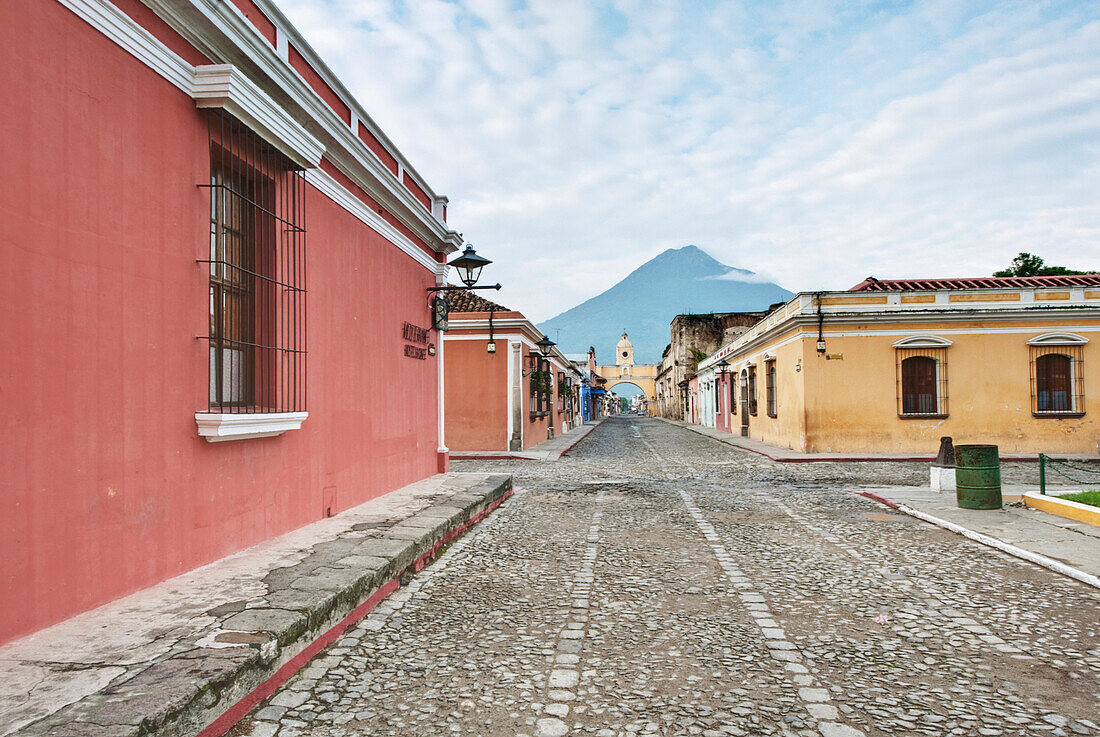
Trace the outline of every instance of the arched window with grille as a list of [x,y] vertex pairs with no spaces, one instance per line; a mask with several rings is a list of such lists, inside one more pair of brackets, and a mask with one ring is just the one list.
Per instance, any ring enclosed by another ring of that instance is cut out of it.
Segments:
[[939,408],[937,388],[937,361],[933,358],[925,356],[913,356],[902,360],[902,414],[913,415],[917,414],[928,415],[939,414]]
[[1081,416],[1084,412],[1083,376],[1084,372],[1083,349],[1087,339],[1081,336],[1069,333],[1048,333],[1029,340],[1032,413],[1038,417],[1054,417]]
[[948,413],[947,370],[947,349],[951,342],[937,336],[924,335],[907,337],[895,343],[897,366],[897,387],[898,415],[902,418],[946,417]]
[[777,393],[776,370],[775,359],[765,361],[766,406],[767,415],[772,418],[777,418]]

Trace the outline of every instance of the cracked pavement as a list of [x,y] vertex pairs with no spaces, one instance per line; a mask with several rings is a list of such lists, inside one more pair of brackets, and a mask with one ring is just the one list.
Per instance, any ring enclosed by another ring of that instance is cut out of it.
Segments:
[[[235,737],[450,734],[495,736],[796,735],[1100,735],[1100,592],[875,504],[843,490],[860,484],[915,483],[927,477],[924,464],[778,464],[649,417],[610,418],[559,462],[463,461],[454,470],[515,472],[517,495],[308,665],[229,733]],[[1031,471],[1005,467],[1006,479]]]

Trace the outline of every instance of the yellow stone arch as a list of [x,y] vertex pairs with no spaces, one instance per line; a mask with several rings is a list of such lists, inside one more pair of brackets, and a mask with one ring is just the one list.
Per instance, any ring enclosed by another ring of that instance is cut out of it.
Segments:
[[657,365],[619,365],[597,366],[596,373],[607,382],[600,386],[610,393],[617,384],[630,383],[641,389],[647,398],[650,411],[655,407],[656,395],[656,377],[658,369]]

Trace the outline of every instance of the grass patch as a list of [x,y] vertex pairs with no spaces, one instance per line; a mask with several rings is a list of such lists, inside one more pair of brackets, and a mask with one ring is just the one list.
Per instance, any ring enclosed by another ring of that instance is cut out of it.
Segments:
[[1100,490],[1092,490],[1083,492],[1063,495],[1059,496],[1058,498],[1093,506],[1100,507]]

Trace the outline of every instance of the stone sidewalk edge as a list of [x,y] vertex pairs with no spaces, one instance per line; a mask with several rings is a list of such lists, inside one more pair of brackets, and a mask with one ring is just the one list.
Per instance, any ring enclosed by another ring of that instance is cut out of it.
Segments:
[[[873,462],[930,463],[936,459],[936,455],[900,455],[896,456],[886,455],[822,455],[802,454],[798,456],[782,455],[788,449],[772,446],[780,454],[774,455],[761,449],[738,443],[734,438],[739,437],[731,434],[729,439],[716,436],[706,432],[707,428],[694,424],[660,417],[655,418],[745,451],[759,455],[779,463],[860,462]],[[1002,462],[1038,462],[1038,455],[1018,454],[1002,454],[1000,458]],[[798,451],[788,451],[794,454]]]
[[1056,495],[1045,495],[1037,491],[1029,491],[1022,496],[1022,500],[1027,507],[1057,516],[1093,526],[1100,526],[1100,507],[1084,504],[1067,499],[1063,499]]
[[846,489],[851,493],[862,496],[913,517],[955,533],[974,541],[1068,577],[1100,590],[1100,578],[1037,553],[1020,548],[993,537],[974,531],[962,526],[920,511],[868,491]]
[[[112,737],[221,737],[263,700],[271,695],[303,666],[402,584],[436,558],[443,548],[513,495],[513,482],[510,474],[492,474],[477,486],[448,500],[448,506],[454,506],[462,494],[468,498],[457,512],[443,519],[405,546],[378,569],[365,569],[363,577],[326,598],[327,605],[301,612],[294,622],[273,633],[265,649],[255,646],[249,659],[223,659],[209,668],[200,668],[186,695],[170,694],[138,686],[131,699],[150,710],[140,725],[111,723],[111,707],[128,700],[123,682],[113,698],[100,701],[95,693],[15,732],[16,736],[72,737],[76,735],[108,734]],[[150,670],[165,664],[157,662]],[[143,673],[131,680],[142,680]]]
[[491,451],[480,452],[476,451],[459,451],[458,454],[452,453],[452,460],[514,460],[552,462],[558,460],[568,453],[595,430],[606,418],[601,418],[593,422],[587,423],[576,429],[581,430],[588,428],[586,432],[582,432],[571,443],[562,450],[544,459],[523,454],[537,452],[537,445],[524,451],[507,452]]

